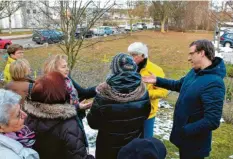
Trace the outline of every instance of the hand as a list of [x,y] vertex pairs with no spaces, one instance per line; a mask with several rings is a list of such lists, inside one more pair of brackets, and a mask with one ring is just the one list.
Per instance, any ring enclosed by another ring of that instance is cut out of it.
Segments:
[[152,84],[156,84],[157,80],[157,78],[153,73],[149,72],[149,74],[151,75],[142,77],[143,82]]
[[86,109],[84,110],[89,109],[90,109],[93,103],[93,101],[87,102],[86,103],[86,99],[84,100],[83,101],[79,103],[79,108],[82,109]]

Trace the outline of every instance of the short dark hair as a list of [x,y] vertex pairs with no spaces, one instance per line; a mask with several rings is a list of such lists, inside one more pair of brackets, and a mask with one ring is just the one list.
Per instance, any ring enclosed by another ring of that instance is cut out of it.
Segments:
[[203,39],[205,40],[198,40],[193,42],[188,46],[191,47],[195,45],[196,47],[196,51],[200,51],[204,50],[205,54],[205,55],[209,60],[213,61],[215,57],[215,50],[214,46],[211,41],[207,40]]
[[9,47],[7,48],[7,52],[10,57],[11,54],[15,54],[15,52],[19,50],[23,50],[23,46],[18,44],[13,44],[9,45]]
[[63,104],[66,102],[66,98],[68,94],[67,90],[66,89],[65,79],[61,73],[57,72],[51,72],[36,80],[32,90],[31,97],[32,101],[35,101],[43,103],[52,104]]

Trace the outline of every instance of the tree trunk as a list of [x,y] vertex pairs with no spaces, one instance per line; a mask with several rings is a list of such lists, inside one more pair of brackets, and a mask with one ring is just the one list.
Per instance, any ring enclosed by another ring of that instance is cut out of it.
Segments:
[[130,16],[130,31],[132,35],[133,29],[132,22],[132,18]]
[[165,16],[161,22],[161,32],[164,33],[165,33],[165,26],[166,18]]
[[12,30],[11,25],[12,23],[11,18],[11,14],[9,17],[9,34],[12,34]]
[[221,25],[222,24],[218,23],[219,32],[217,36],[217,50],[218,54],[220,51],[219,47],[220,43],[220,35]]

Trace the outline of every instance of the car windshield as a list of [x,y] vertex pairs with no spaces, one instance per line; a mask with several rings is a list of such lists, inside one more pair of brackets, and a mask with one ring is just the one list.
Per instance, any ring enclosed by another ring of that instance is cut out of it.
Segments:
[[78,32],[82,31],[80,32],[86,31],[86,28],[77,28],[76,31]]
[[53,34],[52,33],[51,31],[41,31],[40,33],[45,36],[49,36]]
[[99,27],[98,30],[104,30],[104,28],[103,27]]
[[60,31],[55,31],[57,30],[53,31],[57,34],[59,34],[59,35],[63,33]]

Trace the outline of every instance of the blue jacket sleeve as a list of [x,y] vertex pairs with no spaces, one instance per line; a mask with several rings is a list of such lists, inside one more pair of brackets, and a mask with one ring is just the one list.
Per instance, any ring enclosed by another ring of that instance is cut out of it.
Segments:
[[74,86],[78,93],[80,101],[83,101],[81,100],[92,98],[96,96],[96,90],[95,92],[96,86],[94,87],[84,89],[86,88],[83,88],[71,78],[69,79],[71,79]]
[[183,131],[184,135],[187,136],[194,135],[205,132],[210,132],[208,131],[214,130],[218,128],[220,124],[220,120],[222,115],[223,104],[225,93],[225,87],[223,81],[219,82],[218,80],[216,83],[216,81],[211,83],[201,91],[201,100],[203,104],[204,110],[204,118],[202,118],[202,119],[192,123],[190,123],[184,126]]
[[157,79],[156,86],[170,90],[178,92],[180,92],[180,90],[181,88],[185,77],[184,77],[179,80],[171,80],[163,78],[157,77]]

